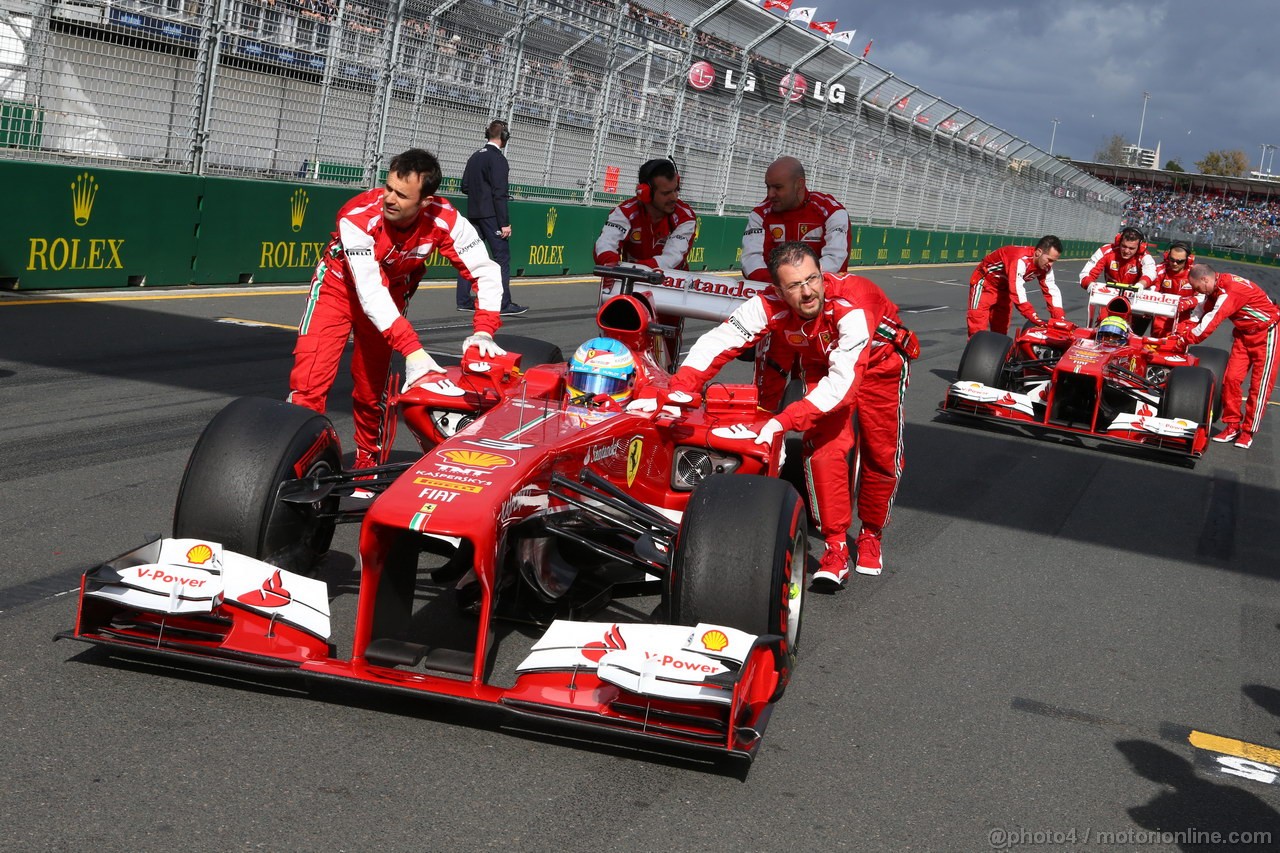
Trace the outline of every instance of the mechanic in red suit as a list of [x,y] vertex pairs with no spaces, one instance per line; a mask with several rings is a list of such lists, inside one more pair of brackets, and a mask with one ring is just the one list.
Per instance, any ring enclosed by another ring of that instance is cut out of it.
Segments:
[[1151,289],[1164,293],[1172,293],[1181,297],[1176,318],[1153,317],[1150,335],[1157,337],[1163,337],[1169,335],[1176,329],[1178,324],[1190,318],[1192,312],[1203,299],[1192,287],[1189,280],[1189,274],[1194,263],[1194,259],[1187,244],[1176,240],[1165,253],[1162,262],[1156,266],[1156,273]]
[[[863,525],[857,540],[856,572],[877,576],[882,570],[881,534],[887,523],[903,467],[902,402],[909,379],[909,360],[918,354],[918,342],[898,321],[897,307],[876,284],[862,277],[821,272],[818,253],[807,242],[786,242],[771,251],[769,265],[775,286],[747,300],[724,323],[700,337],[670,384],[674,393],[696,393],[729,360],[767,336],[771,338],[771,352],[781,347],[797,357],[807,394],[755,429],[757,444],[770,444],[778,434],[793,429],[804,433],[805,468],[814,520],[828,545],[813,581],[837,589],[846,583],[850,567],[848,535],[852,515],[851,492],[853,470],[859,470],[858,513]],[[761,407],[777,411],[787,377],[777,373],[760,377]]]
[[769,282],[771,278],[766,261],[774,247],[788,241],[802,241],[812,245],[819,256],[819,265],[823,272],[841,273],[847,270],[851,243],[851,236],[848,212],[832,195],[807,190],[804,166],[795,157],[782,157],[772,163],[765,172],[766,200],[750,212],[742,241],[741,265],[744,279]]
[[477,281],[478,297],[472,333],[462,348],[478,347],[482,356],[503,354],[491,337],[500,325],[502,284],[499,266],[490,259],[475,229],[449,202],[434,195],[441,181],[441,168],[434,154],[413,148],[392,158],[384,187],[363,192],[346,203],[337,214],[337,229],[317,264],[294,351],[288,401],[323,413],[349,333],[355,339],[350,371],[354,382],[352,407],[355,430],[355,468],[367,467],[385,462],[382,443],[383,399],[393,349],[406,357],[406,388],[424,378],[444,379],[443,370],[425,350],[403,312],[423,275],[428,258],[437,250],[463,274]]
[[[1204,302],[1193,311],[1192,318],[1179,329],[1177,336],[1188,344],[1202,343],[1228,318],[1233,324],[1233,341],[1223,381],[1221,420],[1225,428],[1212,439],[1218,442],[1235,442],[1236,447],[1248,450],[1259,427],[1277,378],[1277,345],[1280,341],[1276,326],[1280,319],[1280,309],[1257,284],[1239,276],[1217,272],[1207,265],[1198,264],[1190,271],[1189,280],[1196,293],[1204,296]],[[1245,375],[1250,375],[1250,387],[1242,416],[1241,407]]]
[[697,217],[691,207],[679,199],[680,177],[674,161],[666,158],[648,160],[639,169],[636,195],[614,208],[609,214],[594,248],[594,260],[597,265],[614,265],[620,262],[628,262],[651,268],[687,269],[687,257],[696,231]]
[[[1148,287],[1154,282],[1156,271],[1154,259],[1147,253],[1144,236],[1137,228],[1127,227],[1120,232],[1112,243],[1100,247],[1094,252],[1081,270],[1080,281],[1081,288],[1089,291],[1095,283],[1110,283],[1134,289]],[[1094,312],[1090,307],[1090,324],[1095,319]]]
[[1054,279],[1052,267],[1062,252],[1062,242],[1055,235],[1045,235],[1033,246],[1005,246],[987,255],[977,266],[971,275],[967,327],[969,336],[988,329],[1006,335],[1009,329],[1012,306],[1028,320],[1039,325],[1045,323],[1027,299],[1026,282],[1037,281],[1044,296],[1051,319],[1065,319],[1061,294]]

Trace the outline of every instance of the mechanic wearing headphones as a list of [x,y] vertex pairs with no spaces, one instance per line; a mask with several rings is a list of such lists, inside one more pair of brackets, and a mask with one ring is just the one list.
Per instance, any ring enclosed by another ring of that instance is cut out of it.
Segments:
[[[1251,447],[1254,435],[1258,430],[1277,379],[1280,309],[1256,283],[1235,275],[1217,272],[1207,265],[1199,264],[1190,271],[1189,280],[1192,288],[1205,299],[1192,313],[1192,318],[1179,328],[1176,337],[1187,344],[1198,344],[1209,338],[1223,321],[1229,319],[1233,325],[1233,341],[1222,385],[1222,430],[1212,438],[1217,442],[1234,442],[1237,448],[1244,449]],[[1250,375],[1250,387],[1242,416],[1241,407],[1243,384],[1246,375]]]
[[635,196],[611,209],[594,249],[594,262],[598,265],[614,265],[620,262],[628,262],[651,268],[687,269],[687,257],[696,231],[697,217],[692,208],[679,199],[681,181],[675,162],[667,158],[656,158],[640,166]]
[[1150,335],[1154,337],[1163,337],[1172,333],[1178,324],[1190,318],[1191,313],[1203,299],[1192,287],[1189,280],[1190,271],[1196,261],[1188,245],[1182,241],[1174,241],[1164,254],[1162,263],[1158,264],[1152,289],[1162,293],[1172,293],[1181,296],[1176,318],[1153,317]]
[[[468,199],[468,219],[482,238],[491,257],[500,266],[502,287],[501,315],[513,316],[525,313],[528,309],[512,302],[510,292],[510,258],[509,241],[511,230],[508,208],[509,194],[509,166],[504,152],[511,135],[506,121],[495,119],[486,128],[486,145],[471,155],[464,169],[461,186]],[[457,282],[457,307],[459,311],[474,311],[473,282],[461,274]]]
[[479,287],[472,335],[464,341],[463,352],[475,345],[483,358],[504,354],[491,337],[500,325],[501,276],[471,224],[446,200],[435,195],[442,177],[438,158],[423,149],[411,149],[391,159],[384,188],[371,189],[352,198],[338,211],[336,232],[320,256],[299,328],[290,378],[289,402],[323,413],[349,334],[355,339],[350,371],[354,382],[352,409],[355,431],[355,468],[365,468],[384,462],[382,397],[388,380],[392,349],[406,356],[406,388],[426,377],[446,378],[443,370],[425,350],[404,312],[423,275],[432,247]]
[[793,157],[783,157],[774,161],[765,172],[766,200],[750,212],[742,241],[741,263],[744,279],[770,282],[770,274],[766,261],[775,246],[788,241],[801,241],[814,245],[822,272],[841,273],[846,271],[850,254],[851,238],[848,212],[832,195],[807,190],[805,171],[800,161]]
[[[1117,235],[1112,243],[1099,247],[1084,265],[1080,274],[1080,286],[1088,292],[1097,281],[1130,289],[1138,289],[1151,286],[1157,277],[1154,259],[1147,253],[1144,235],[1136,228],[1126,227]],[[1094,318],[1094,311],[1090,308],[1090,323]]]
[[1045,235],[1033,246],[1005,246],[987,255],[977,266],[971,275],[967,327],[969,337],[986,329],[1004,334],[1008,332],[1013,306],[1028,320],[1039,325],[1045,322],[1036,313],[1027,298],[1026,283],[1036,279],[1044,296],[1051,319],[1065,319],[1061,294],[1054,279],[1052,268],[1063,248],[1060,239],[1053,235]]
[[[887,523],[903,467],[902,402],[909,379],[909,361],[919,355],[918,340],[898,322],[898,307],[868,278],[821,272],[818,253],[808,243],[792,241],[774,248],[768,262],[774,286],[745,301],[724,323],[701,336],[670,383],[665,402],[686,402],[731,359],[767,336],[798,359],[807,394],[764,423],[752,426],[757,444],[771,444],[779,433],[794,429],[804,434],[805,470],[813,518],[828,546],[813,580],[816,586],[835,590],[846,584],[850,568],[848,533],[852,517],[851,482],[854,469],[859,471],[858,512],[863,527],[857,539],[856,572],[874,576],[882,572],[881,533]],[[776,411],[785,383],[761,374],[761,407]],[[647,411],[643,395],[628,406],[628,411]]]

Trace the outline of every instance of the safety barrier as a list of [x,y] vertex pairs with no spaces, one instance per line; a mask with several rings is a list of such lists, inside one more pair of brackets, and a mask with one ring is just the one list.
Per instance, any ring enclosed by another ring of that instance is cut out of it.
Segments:
[[[12,289],[43,289],[299,282],[307,281],[333,228],[335,212],[353,195],[353,187],[209,177],[0,161],[0,180],[13,198],[41,198],[48,203],[27,206],[20,221],[0,234],[0,286]],[[520,276],[580,274],[591,271],[593,246],[609,210],[564,203],[512,201],[512,274]],[[854,225],[851,265],[974,262],[1000,245],[1025,241],[1009,235],[990,235]],[[693,270],[728,270],[738,267],[745,217],[701,215],[689,262]],[[455,273],[447,260],[437,255],[430,260],[429,278],[452,278]],[[1086,256],[1096,247],[1076,240],[1067,244],[1067,256]],[[453,199],[465,212],[465,199]]]

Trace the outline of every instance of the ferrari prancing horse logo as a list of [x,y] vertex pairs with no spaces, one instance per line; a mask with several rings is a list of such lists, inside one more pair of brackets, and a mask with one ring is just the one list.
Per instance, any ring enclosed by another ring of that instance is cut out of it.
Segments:
[[628,487],[631,487],[637,474],[643,450],[643,443],[641,438],[637,436],[630,441],[627,452],[627,469],[626,474]]

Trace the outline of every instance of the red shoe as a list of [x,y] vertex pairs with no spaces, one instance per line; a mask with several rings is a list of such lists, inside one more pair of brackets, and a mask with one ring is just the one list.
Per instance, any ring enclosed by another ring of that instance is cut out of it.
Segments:
[[1247,431],[1241,430],[1235,442],[1235,447],[1242,449],[1249,449],[1253,442],[1253,434]]
[[1241,435],[1241,431],[1239,425],[1235,424],[1226,424],[1222,430],[1216,435],[1211,438],[1214,442],[1227,443],[1236,441]]
[[850,569],[849,551],[847,543],[842,537],[841,541],[829,541],[817,571],[812,578],[815,586],[832,589],[838,589],[843,587],[847,581]]
[[863,531],[857,538],[856,542],[858,555],[855,570],[859,574],[875,576],[880,575],[883,569],[881,542],[880,536]]

